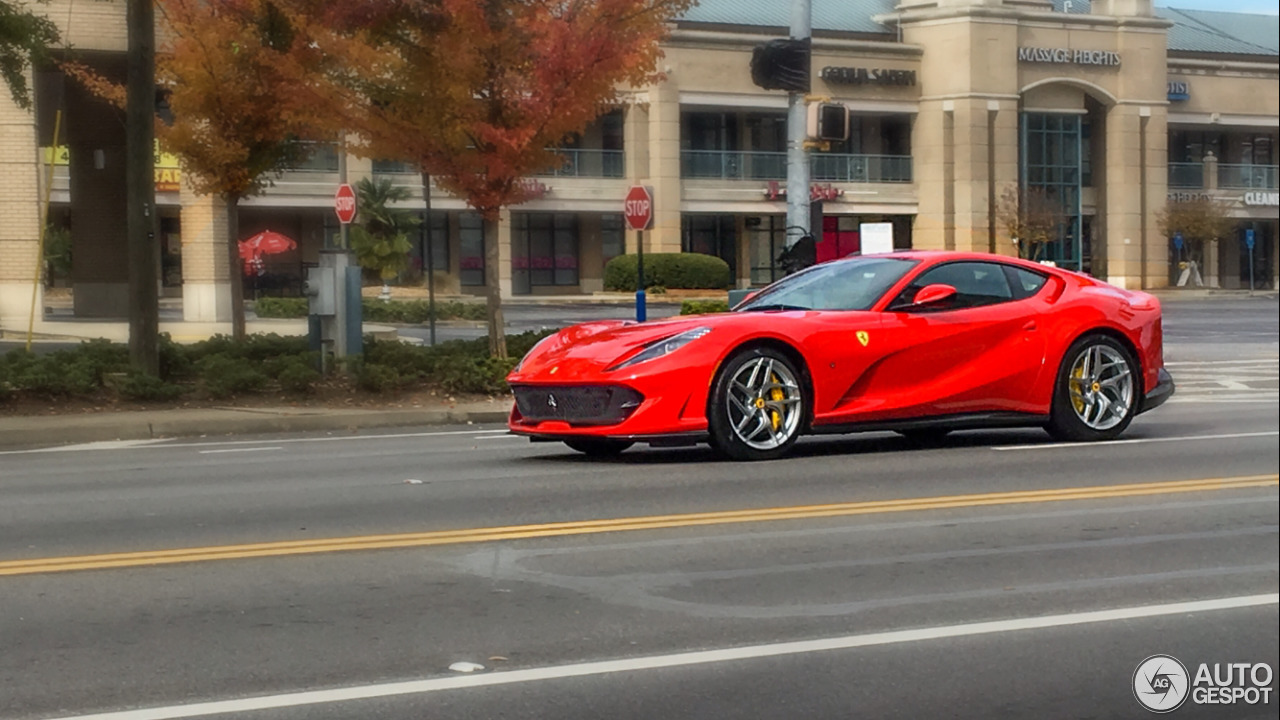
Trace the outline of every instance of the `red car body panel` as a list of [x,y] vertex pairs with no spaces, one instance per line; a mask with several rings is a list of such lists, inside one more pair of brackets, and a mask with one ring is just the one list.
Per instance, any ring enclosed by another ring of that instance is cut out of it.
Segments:
[[[581,387],[629,388],[643,398],[624,420],[610,424],[574,424],[561,420],[528,421],[515,406],[508,425],[513,432],[549,439],[600,437],[640,439],[696,435],[707,431],[708,394],[719,366],[742,347],[763,343],[788,350],[801,362],[811,390],[811,430],[869,427],[897,421],[994,413],[1015,413],[1033,423],[1047,418],[1063,354],[1076,339],[1089,332],[1109,333],[1129,347],[1142,368],[1141,394],[1151,393],[1158,385],[1163,364],[1160,303],[1150,294],[1119,289],[1081,274],[1003,256],[968,253],[916,251],[891,255],[918,263],[867,311],[794,310],[687,316],[643,323],[604,321],[569,327],[538,345],[507,378],[513,388],[545,392],[550,403],[555,393]],[[912,279],[938,264],[956,261],[998,262],[1049,276],[1043,287],[1029,297],[985,306],[928,313],[885,311]],[[708,328],[710,332],[667,355],[627,367],[613,368],[653,342],[696,328]]]

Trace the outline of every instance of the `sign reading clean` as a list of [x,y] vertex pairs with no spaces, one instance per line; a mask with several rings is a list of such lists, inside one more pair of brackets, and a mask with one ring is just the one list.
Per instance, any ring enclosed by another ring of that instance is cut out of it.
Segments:
[[1280,193],[1275,192],[1257,191],[1245,193],[1242,199],[1245,206],[1275,206],[1280,205]]
[[1115,67],[1121,65],[1121,55],[1111,51],[1053,48],[1019,47],[1017,52],[1018,62],[1111,66]]

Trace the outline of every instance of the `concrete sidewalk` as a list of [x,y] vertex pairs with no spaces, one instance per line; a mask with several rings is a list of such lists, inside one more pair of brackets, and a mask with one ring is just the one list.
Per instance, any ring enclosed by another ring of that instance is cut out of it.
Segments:
[[304,407],[222,407],[198,409],[174,409],[29,416],[0,416],[0,448],[7,449],[107,441],[242,434],[314,431],[325,430],[351,432],[363,429],[455,424],[505,422],[510,411],[510,402],[504,399],[491,402],[460,403],[448,408],[385,409]]

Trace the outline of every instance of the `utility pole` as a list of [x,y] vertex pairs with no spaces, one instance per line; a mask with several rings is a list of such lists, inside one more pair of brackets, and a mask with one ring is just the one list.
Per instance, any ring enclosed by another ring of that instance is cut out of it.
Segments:
[[[806,92],[793,89],[788,92],[787,149],[787,208],[785,244],[788,249],[810,232],[810,170],[806,145],[807,109]],[[807,47],[811,41],[811,0],[792,0],[790,27],[791,40],[802,41]],[[808,73],[810,66],[806,60],[805,68]],[[807,89],[809,83],[807,76],[804,85]]]
[[155,41],[153,0],[128,0],[127,11],[128,47],[126,126],[127,159],[126,166],[127,200],[127,255],[129,274],[129,293],[130,357],[134,367],[155,377],[159,372],[158,337],[158,251],[155,235],[156,229],[154,175],[155,69]]

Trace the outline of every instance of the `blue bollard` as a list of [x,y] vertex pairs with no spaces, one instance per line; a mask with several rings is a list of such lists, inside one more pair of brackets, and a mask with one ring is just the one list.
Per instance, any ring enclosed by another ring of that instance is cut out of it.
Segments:
[[642,289],[636,292],[636,316],[637,322],[646,322],[646,304],[645,291]]

